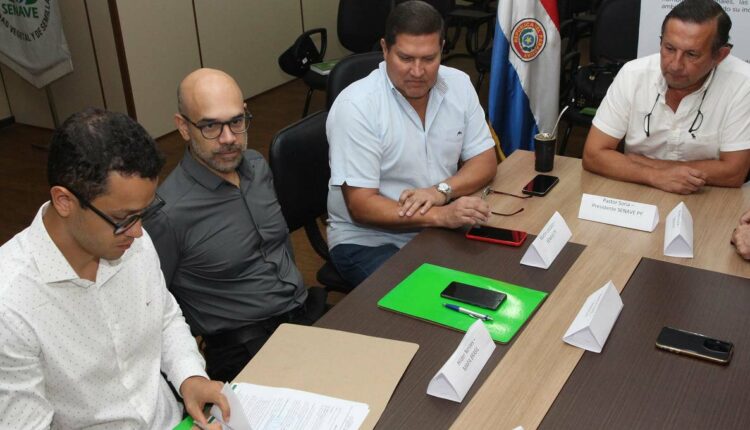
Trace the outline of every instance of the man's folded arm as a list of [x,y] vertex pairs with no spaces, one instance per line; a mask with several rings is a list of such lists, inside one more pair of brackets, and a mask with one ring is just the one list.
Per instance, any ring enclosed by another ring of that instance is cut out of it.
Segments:
[[584,169],[598,174],[604,176],[614,179],[647,185],[651,185],[648,169],[644,169],[642,164],[635,161],[631,158],[617,151],[617,147],[619,143],[620,139],[609,135],[593,125],[592,125],[584,145],[583,157],[582,161]]
[[346,205],[353,220],[358,223],[370,226],[392,229],[409,229],[427,227],[439,227],[456,228],[461,226],[485,222],[489,213],[487,203],[477,197],[462,197],[446,205],[432,208],[424,214],[417,212],[410,217],[398,215],[400,208],[398,202],[381,195],[378,189],[370,188],[353,187],[346,184],[341,185]]
[[647,185],[666,191],[681,194],[690,194],[701,188],[706,182],[707,175],[704,171],[681,162],[670,164],[663,164],[656,160],[633,154],[622,154],[616,150],[619,139],[609,135],[592,125],[584,146],[583,163],[584,169],[614,179]]
[[640,164],[653,168],[662,169],[666,169],[677,166],[685,166],[702,171],[706,174],[706,185],[729,187],[739,187],[744,183],[750,168],[750,149],[727,152],[720,152],[720,156],[718,160],[675,161],[669,160],[655,160],[639,155],[632,155],[631,158]]

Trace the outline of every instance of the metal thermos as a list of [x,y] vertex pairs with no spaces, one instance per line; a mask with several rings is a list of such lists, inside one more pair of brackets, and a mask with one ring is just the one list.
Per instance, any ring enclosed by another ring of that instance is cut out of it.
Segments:
[[535,170],[539,172],[550,172],[553,168],[554,162],[556,138],[553,134],[547,133],[539,133],[534,136],[535,150]]

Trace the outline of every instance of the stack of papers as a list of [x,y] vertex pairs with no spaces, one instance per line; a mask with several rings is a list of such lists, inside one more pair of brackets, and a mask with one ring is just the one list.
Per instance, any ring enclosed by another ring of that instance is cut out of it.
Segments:
[[222,429],[235,430],[257,430],[284,429],[307,430],[355,430],[359,428],[369,413],[369,407],[365,403],[349,401],[294,389],[270,387],[246,383],[226,384],[222,392],[228,399],[230,407],[230,421],[224,422],[219,407],[213,406],[211,410],[212,416],[222,423]]
[[[374,429],[396,387],[419,347],[417,344],[328,329],[290,324],[282,324],[245,368],[235,379],[235,383],[243,382],[267,386],[280,387],[328,396],[334,399],[344,399],[369,407],[369,412],[359,428],[366,430]],[[355,412],[345,412],[354,417]],[[253,419],[252,412],[247,415]],[[353,423],[351,428],[358,427]],[[296,428],[290,426],[280,428]]]

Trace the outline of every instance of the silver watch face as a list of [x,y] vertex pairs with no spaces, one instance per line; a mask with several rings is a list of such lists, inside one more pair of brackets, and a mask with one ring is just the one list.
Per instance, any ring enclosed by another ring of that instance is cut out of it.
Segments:
[[438,184],[437,188],[441,193],[448,194],[451,192],[451,186],[444,182]]

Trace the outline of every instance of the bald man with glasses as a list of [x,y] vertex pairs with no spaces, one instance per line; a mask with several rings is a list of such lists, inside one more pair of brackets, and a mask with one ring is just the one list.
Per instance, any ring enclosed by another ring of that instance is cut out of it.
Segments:
[[295,265],[287,226],[276,197],[268,164],[257,151],[247,149],[247,133],[252,117],[247,111],[240,88],[232,77],[219,70],[199,69],[186,76],[178,88],[178,112],[174,117],[177,128],[187,147],[181,162],[157,190],[166,203],[145,225],[154,242],[168,288],[175,296],[193,333],[202,336],[206,343],[205,354],[208,374],[214,379],[230,381],[237,375],[281,323],[312,324],[325,311],[326,291],[321,288],[305,288],[300,271]]
[[[730,54],[732,45],[728,43],[731,20],[722,7],[712,0],[684,0],[665,17],[662,26],[660,53],[629,62],[619,72],[597,112],[584,147],[583,166],[587,170],[615,179],[648,185],[670,192],[689,195],[705,185],[739,187],[745,182],[750,166],[750,65]],[[625,138],[624,154],[617,151],[618,143]]]

